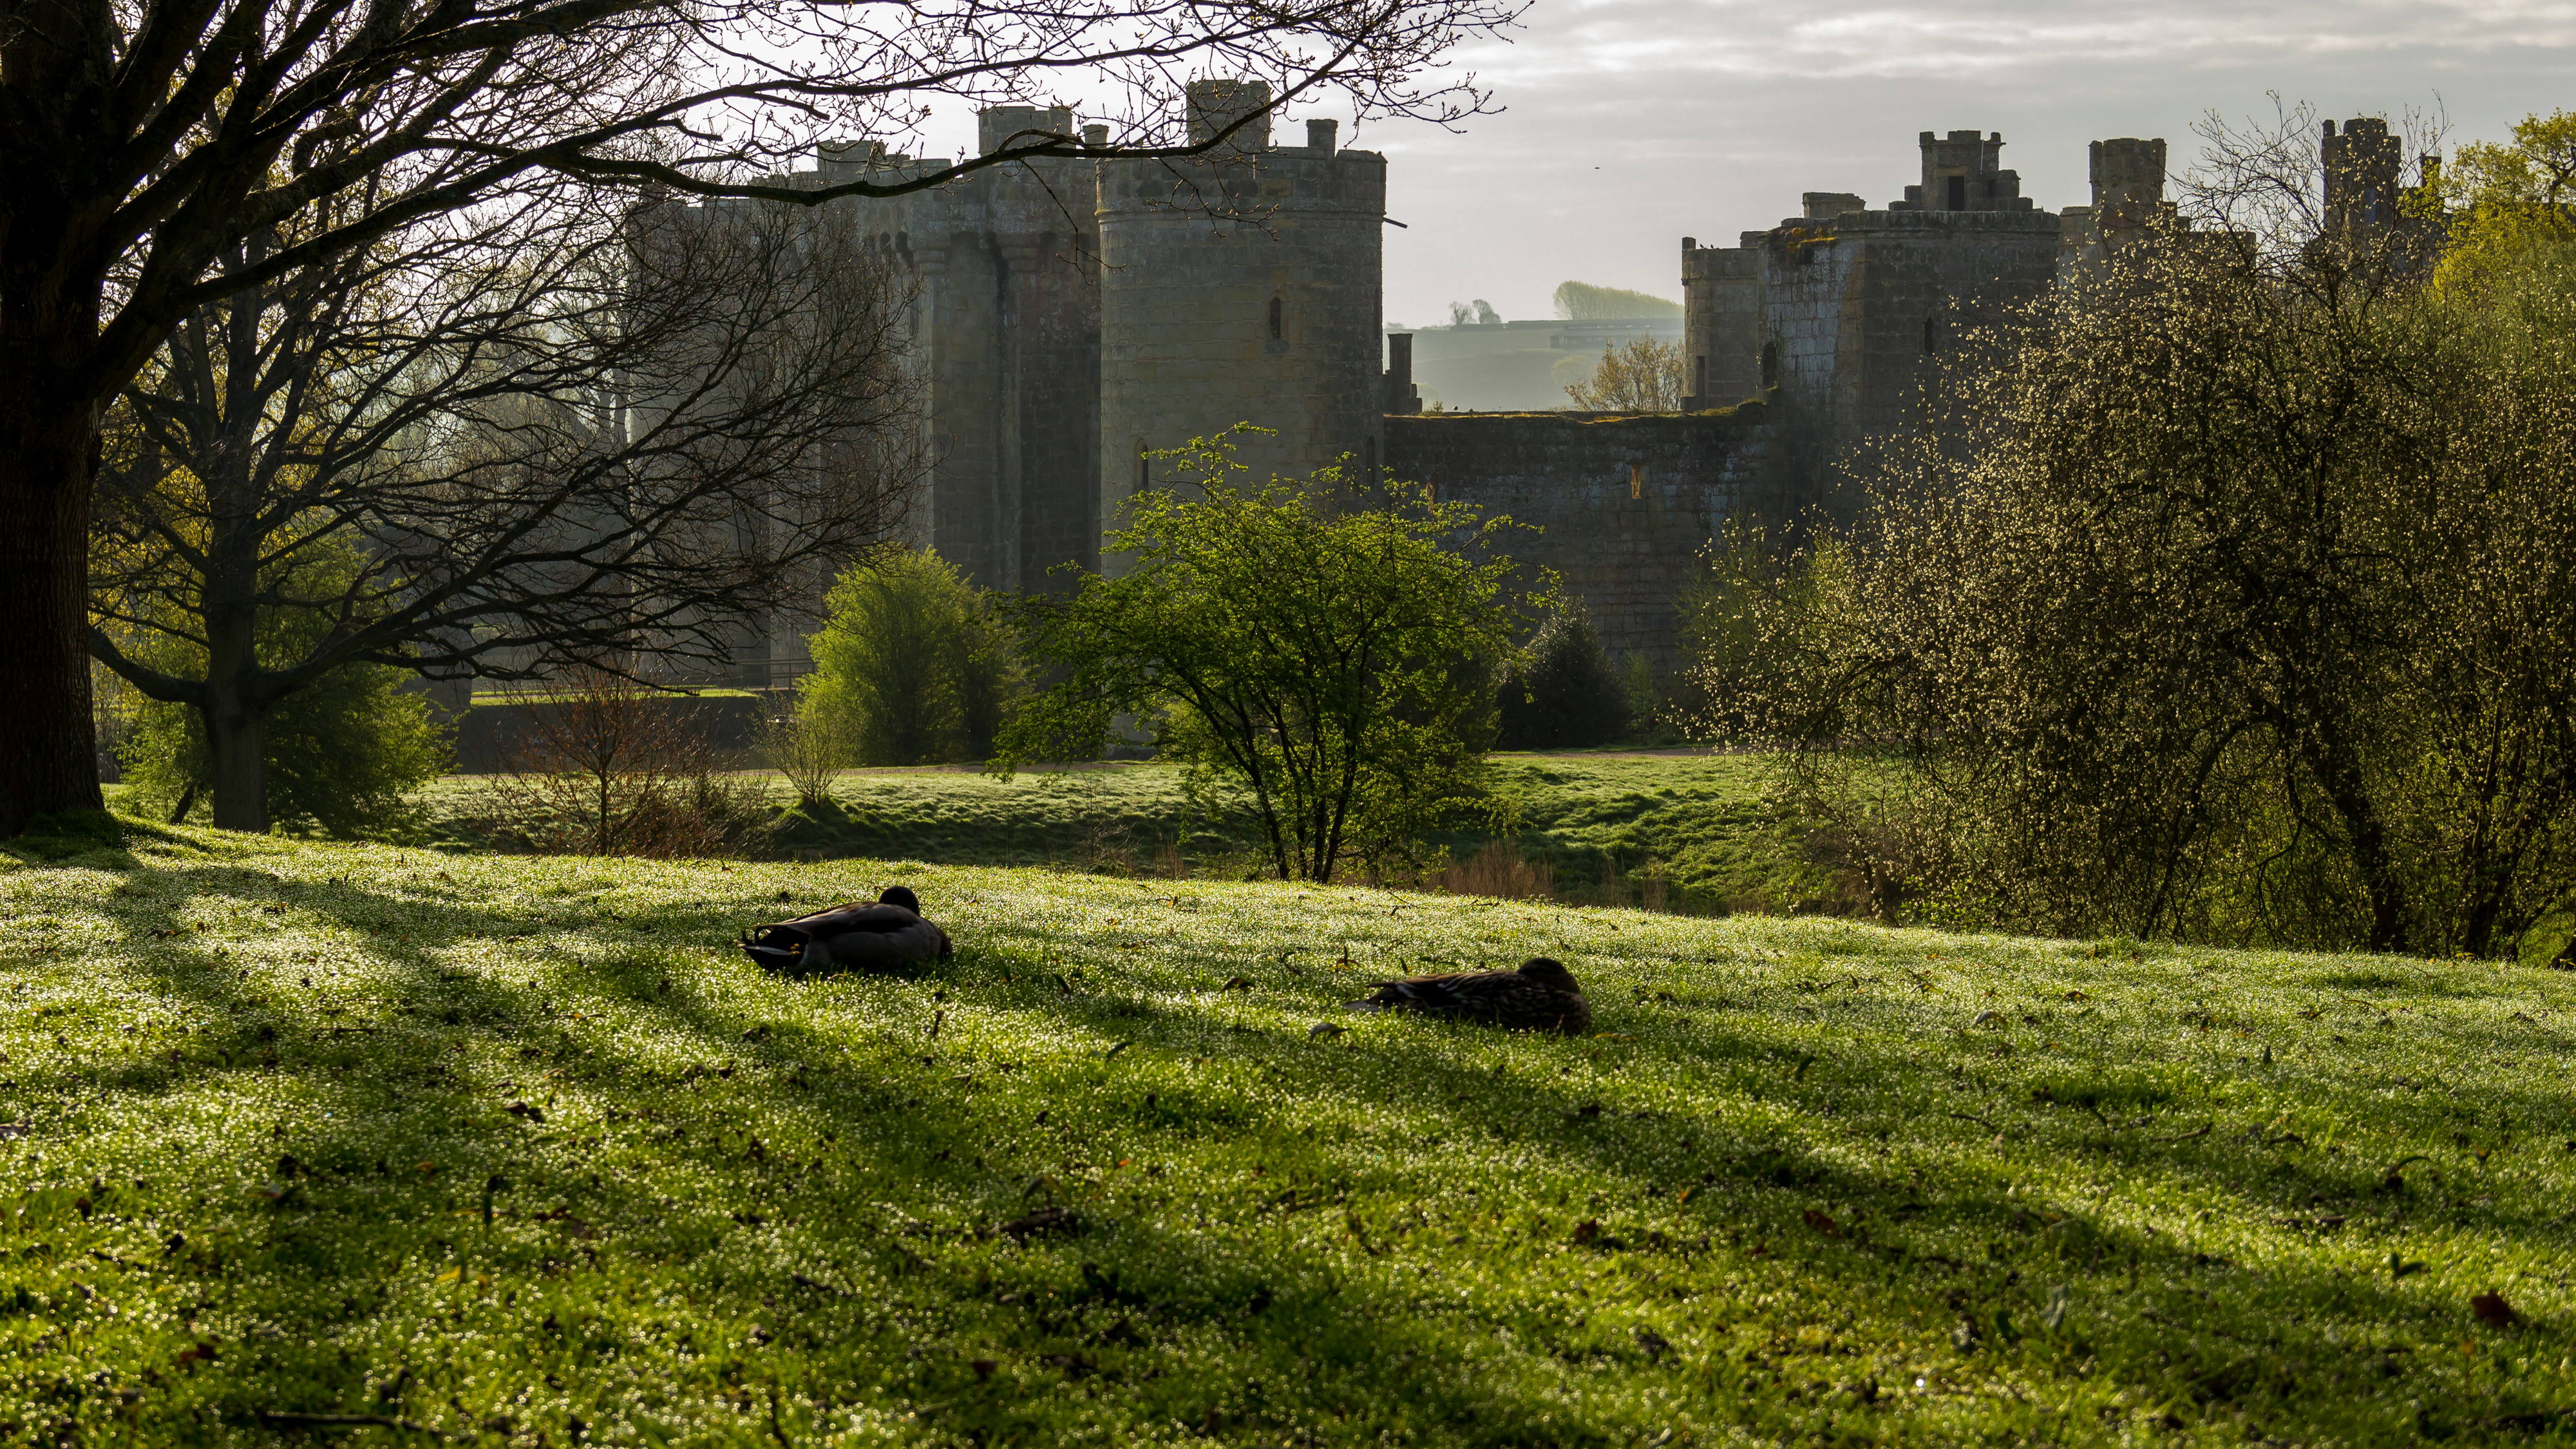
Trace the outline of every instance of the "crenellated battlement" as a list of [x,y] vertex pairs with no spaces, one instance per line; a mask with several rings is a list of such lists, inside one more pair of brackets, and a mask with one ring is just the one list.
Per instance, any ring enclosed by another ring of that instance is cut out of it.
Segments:
[[[1382,154],[1339,148],[1335,122],[1308,121],[1302,146],[1272,146],[1266,116],[1244,125],[1226,146],[1197,158],[1108,160],[1099,167],[1096,214],[1101,253],[1101,495],[1106,516],[1159,472],[1143,455],[1248,422],[1276,431],[1239,438],[1238,458],[1258,473],[1300,477],[1345,458],[1365,473],[1378,467],[1385,414],[1412,392],[1382,367],[1381,287],[1386,166]],[[1198,82],[1187,89],[1189,135],[1203,143],[1270,102],[1265,83]]]

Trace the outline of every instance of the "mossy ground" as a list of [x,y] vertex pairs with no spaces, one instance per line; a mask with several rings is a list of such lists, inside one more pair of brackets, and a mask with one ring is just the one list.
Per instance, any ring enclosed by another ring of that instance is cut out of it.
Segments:
[[[505,859],[171,831],[108,840],[61,829],[39,859],[0,863],[1,1428],[12,1443],[414,1443],[1394,1444],[2519,1442],[2571,1433],[2570,978],[2514,965],[2251,954],[1885,930],[1823,919],[1694,918],[1338,888],[1136,880],[996,868]],[[780,980],[726,947],[741,926],[904,879],[962,943],[956,961],[915,979]],[[1364,979],[1545,953],[1569,962],[1595,998],[1598,1036],[1569,1042],[1338,1011]],[[2492,1289],[2516,1321],[2480,1322],[2471,1299]]]

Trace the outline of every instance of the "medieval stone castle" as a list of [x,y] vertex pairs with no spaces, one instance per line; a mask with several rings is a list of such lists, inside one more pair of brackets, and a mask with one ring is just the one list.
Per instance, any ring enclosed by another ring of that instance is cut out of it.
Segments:
[[[1201,142],[1244,120],[1223,148],[1192,161],[1035,159],[901,197],[838,201],[915,282],[930,464],[912,519],[918,537],[987,586],[1027,590],[1066,587],[1060,564],[1094,568],[1123,499],[1156,477],[1147,453],[1249,421],[1273,432],[1246,439],[1238,455],[1260,475],[1302,476],[1339,461],[1542,527],[1519,552],[1585,598],[1610,650],[1678,663],[1678,603],[1728,516],[1779,516],[1848,499],[1842,468],[1856,444],[1910,425],[1907,406],[1946,334],[2096,264],[2164,207],[2165,142],[2120,138],[2092,144],[2091,203],[2051,214],[2021,195],[1998,134],[1921,132],[1919,181],[1880,208],[1846,193],[1806,193],[1800,215],[1725,247],[1681,240],[1689,403],[1680,415],[1423,413],[1410,378],[1410,336],[1381,334],[1385,157],[1337,146],[1335,122],[1308,121],[1301,144],[1274,144],[1260,83],[1206,81],[1187,88],[1189,135]],[[2402,146],[2380,120],[2325,126],[2328,215],[2393,205]],[[922,173],[930,164],[863,143],[826,147],[804,185]],[[979,121],[985,155],[1024,132],[1072,135],[1069,112],[1022,107],[985,110]]]

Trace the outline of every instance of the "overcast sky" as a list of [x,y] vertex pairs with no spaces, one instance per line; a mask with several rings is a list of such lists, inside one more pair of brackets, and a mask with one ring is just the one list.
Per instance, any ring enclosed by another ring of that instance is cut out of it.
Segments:
[[1419,325],[1445,320],[1447,301],[1485,297],[1507,318],[1546,318],[1555,284],[1570,277],[1678,298],[1679,238],[1725,242],[1796,213],[1800,191],[1855,191],[1881,206],[1918,177],[1917,132],[1973,128],[2005,135],[2004,159],[2040,208],[2086,202],[2086,143],[2099,137],[2165,136],[2178,170],[2198,146],[2188,129],[2205,111],[2270,114],[2269,90],[2340,117],[2440,108],[2458,139],[2501,138],[2524,113],[2576,106],[2576,0],[2173,0],[2161,5],[2023,0],[1538,0],[1513,42],[1463,54],[1506,109],[1450,136],[1415,124],[1373,125],[1349,141],[1390,155],[1389,214],[1409,226],[1387,231],[1387,319]]

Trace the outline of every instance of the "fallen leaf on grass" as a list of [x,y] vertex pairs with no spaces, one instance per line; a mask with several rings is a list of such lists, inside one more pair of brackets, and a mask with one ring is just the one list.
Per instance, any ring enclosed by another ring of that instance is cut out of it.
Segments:
[[1809,1208],[1802,1210],[1802,1218],[1812,1229],[1829,1236],[1839,1236],[1842,1228],[1829,1214],[1817,1209]]
[[504,1110],[510,1115],[517,1116],[533,1123],[542,1124],[546,1119],[542,1110],[523,1101],[517,1101]]
[[1241,990],[1249,991],[1255,984],[1248,978],[1238,974],[1229,977],[1217,990],[1222,991]]
[[1335,1023],[1324,1022],[1315,1024],[1309,1031],[1309,1037],[1327,1039],[1344,1034],[1347,1029]]
[[2480,1322],[2494,1328],[2506,1328],[2519,1321],[2519,1315],[2498,1292],[2491,1289],[2470,1299],[2470,1306],[2474,1317]]

